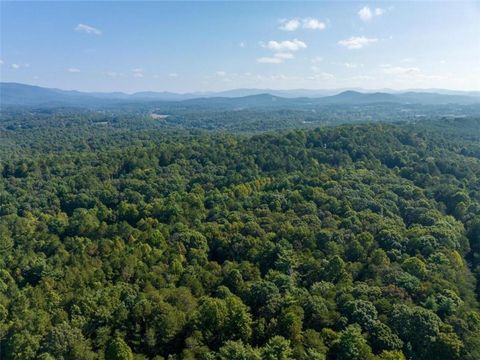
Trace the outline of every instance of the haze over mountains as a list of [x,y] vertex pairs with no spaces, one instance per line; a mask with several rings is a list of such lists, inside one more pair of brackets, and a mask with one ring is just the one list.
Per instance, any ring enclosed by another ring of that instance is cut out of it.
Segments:
[[283,90],[263,89],[238,89],[216,92],[174,93],[170,92],[140,92],[129,94],[118,92],[105,93],[72,91],[35,86],[24,84],[2,82],[0,86],[0,105],[5,106],[44,106],[48,107],[61,106],[92,106],[113,105],[117,103],[166,102],[181,102],[186,105],[232,107],[285,107],[307,105],[361,105],[383,103],[408,104],[424,104],[433,105],[454,104],[463,105],[480,104],[480,91],[456,91],[440,89],[401,91],[386,89],[375,91],[360,89],[312,90],[306,89]]

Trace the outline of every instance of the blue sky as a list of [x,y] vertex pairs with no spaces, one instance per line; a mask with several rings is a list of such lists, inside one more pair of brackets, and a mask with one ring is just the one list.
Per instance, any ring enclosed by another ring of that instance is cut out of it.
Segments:
[[354,87],[377,89],[439,88],[480,90],[480,3],[476,1],[436,2],[298,2],[245,2],[35,2],[1,1],[0,77],[2,81],[13,81],[51,87],[89,91],[121,91],[132,92],[145,90],[187,92],[220,90],[245,87],[284,89],[302,88],[323,89]]

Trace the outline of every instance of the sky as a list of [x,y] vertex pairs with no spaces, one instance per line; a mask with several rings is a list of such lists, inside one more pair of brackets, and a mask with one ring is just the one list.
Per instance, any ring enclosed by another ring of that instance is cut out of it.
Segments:
[[86,91],[170,91],[175,92],[216,91],[238,88],[286,89],[329,89],[352,88],[377,89],[418,89],[439,88],[461,90],[480,90],[480,1],[403,1],[399,2],[337,1],[289,1],[167,2],[61,1],[45,2],[6,1],[0,0],[0,81],[18,82],[48,87]]

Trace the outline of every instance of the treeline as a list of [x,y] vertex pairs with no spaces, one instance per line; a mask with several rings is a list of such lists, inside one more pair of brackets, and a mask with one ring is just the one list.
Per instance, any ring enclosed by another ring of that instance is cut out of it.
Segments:
[[102,130],[92,133],[88,124],[74,128],[86,146],[72,146],[69,137],[38,137],[33,151],[29,140],[10,142],[1,155],[0,176],[0,346],[2,359],[226,359],[429,360],[480,360],[480,316],[475,275],[480,273],[480,154],[477,143],[461,137],[446,127],[363,125],[245,136],[152,130],[148,132],[121,131],[105,138]]
[[[83,138],[94,132],[110,134],[130,130],[136,131],[193,129],[207,131],[225,131],[237,133],[255,133],[267,131],[295,129],[307,129],[353,123],[378,122],[407,122],[422,125],[433,121],[446,125],[448,129],[452,129],[449,123],[459,121],[464,125],[470,121],[476,121],[480,114],[480,105],[466,105],[460,106],[438,105],[398,104],[330,105],[321,105],[307,104],[297,108],[287,109],[278,108],[270,109],[251,107],[242,107],[227,109],[213,105],[197,106],[192,104],[159,102],[125,104],[120,106],[101,108],[95,110],[76,107],[39,108],[7,107],[0,109],[0,138],[7,135],[18,139],[17,143],[22,143],[32,135],[32,129],[37,134],[53,133],[76,139],[71,133],[81,132]],[[165,118],[155,120],[151,114],[169,115]],[[32,141],[32,146],[45,143],[42,141]]]

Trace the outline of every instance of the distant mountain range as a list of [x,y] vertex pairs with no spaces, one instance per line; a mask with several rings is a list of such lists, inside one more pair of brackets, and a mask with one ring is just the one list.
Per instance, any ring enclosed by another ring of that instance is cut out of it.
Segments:
[[287,107],[307,105],[359,105],[388,103],[403,104],[426,104],[431,105],[454,104],[463,105],[480,104],[480,91],[453,91],[441,89],[421,90],[402,92],[386,89],[380,91],[372,92],[360,89],[348,90],[343,89],[335,90],[317,90],[299,89],[293,90],[237,89],[219,92],[190,93],[182,94],[167,92],[141,92],[130,94],[119,92],[104,93],[71,91],[35,86],[24,84],[2,82],[0,86],[0,106],[29,106],[42,107],[68,106],[89,107],[110,106],[122,103],[144,103],[156,102],[179,103],[186,106],[209,106],[225,108],[266,107]]

